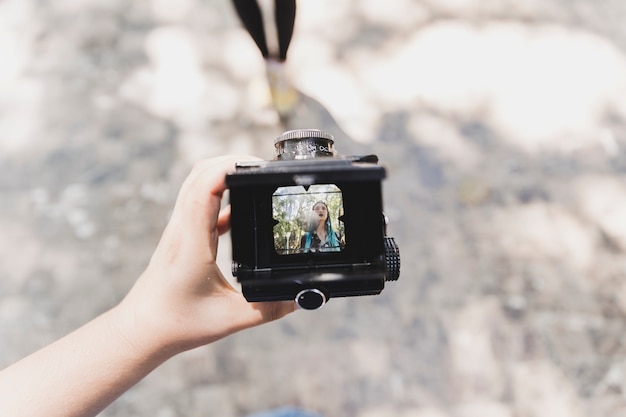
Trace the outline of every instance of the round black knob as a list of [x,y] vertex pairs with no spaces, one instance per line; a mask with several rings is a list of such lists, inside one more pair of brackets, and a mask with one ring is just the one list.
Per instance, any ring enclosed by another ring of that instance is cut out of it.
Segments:
[[400,255],[398,246],[396,243],[394,238],[390,237],[384,237],[384,252],[386,268],[386,281],[394,281],[398,279],[400,274]]
[[315,289],[305,289],[298,293],[295,299],[295,301],[299,308],[306,310],[315,310],[320,308],[326,303],[327,299],[323,292],[319,290]]

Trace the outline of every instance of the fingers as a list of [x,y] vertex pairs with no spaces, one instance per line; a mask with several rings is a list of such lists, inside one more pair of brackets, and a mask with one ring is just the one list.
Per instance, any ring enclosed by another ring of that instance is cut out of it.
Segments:
[[160,243],[152,258],[153,262],[160,261],[168,263],[186,263],[207,265],[215,261],[217,254],[217,244],[220,233],[224,233],[228,229],[229,219],[229,210],[224,210],[220,216],[221,199],[226,187],[225,176],[229,171],[234,171],[236,162],[241,161],[259,160],[253,156],[234,155],[208,159],[198,162],[193,168],[181,187],[175,205],[171,218],[162,236]]
[[219,215],[222,196],[226,188],[225,175],[229,172],[234,171],[236,162],[258,160],[255,156],[232,155],[203,160],[197,163],[184,183],[179,194],[172,218],[177,217],[180,222],[188,226],[185,233],[195,233],[199,232],[211,233],[216,230],[223,232],[227,227],[229,215],[225,211],[221,217]]
[[217,229],[220,236],[225,233],[229,230],[230,226],[230,213],[231,215],[230,204],[220,210],[217,221]]
[[258,302],[248,303],[250,310],[250,314],[241,328],[247,328],[277,320],[297,310],[296,302],[292,301],[273,301],[269,302]]
[[275,302],[265,302],[261,308],[263,309],[263,316],[264,322],[268,322],[276,320],[281,318],[297,310],[296,302],[292,301],[279,301]]

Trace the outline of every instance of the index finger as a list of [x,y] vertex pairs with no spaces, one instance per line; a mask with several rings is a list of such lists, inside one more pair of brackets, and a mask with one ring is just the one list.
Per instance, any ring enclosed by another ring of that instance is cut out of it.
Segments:
[[204,160],[197,162],[182,186],[174,210],[173,217],[180,217],[190,224],[195,229],[211,231],[217,228],[222,196],[226,188],[225,179],[226,174],[234,171],[236,162],[260,160],[256,157],[243,155],[229,155]]

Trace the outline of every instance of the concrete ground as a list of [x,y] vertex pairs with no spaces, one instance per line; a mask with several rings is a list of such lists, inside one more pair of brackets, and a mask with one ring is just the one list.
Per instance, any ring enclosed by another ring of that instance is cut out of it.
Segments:
[[[377,153],[390,174],[384,189],[385,209],[402,252],[402,274],[378,296],[334,300],[317,312],[302,312],[182,355],[165,364],[113,404],[102,416],[241,416],[281,406],[295,406],[328,416],[383,417],[461,417],[626,416],[626,25],[626,3],[612,0],[485,1],[481,0],[299,1],[296,28],[288,62],[289,75],[302,96],[293,118],[282,127],[270,104],[262,59],[227,0],[112,0],[48,2],[3,0],[0,6],[0,368],[61,336],[118,302],[146,265],[170,213],[178,188],[196,159],[229,153],[248,153],[271,159],[273,138],[289,127],[316,127],[335,134],[340,153]],[[220,265],[230,270],[229,237],[221,244]]]

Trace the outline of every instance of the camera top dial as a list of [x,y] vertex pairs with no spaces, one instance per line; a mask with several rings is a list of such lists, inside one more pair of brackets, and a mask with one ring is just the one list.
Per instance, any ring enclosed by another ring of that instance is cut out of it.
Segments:
[[285,132],[274,140],[274,144],[276,151],[275,159],[280,160],[288,160],[309,159],[323,157],[332,157],[336,156],[336,152],[334,148],[334,140],[333,135],[317,129],[299,129]]

